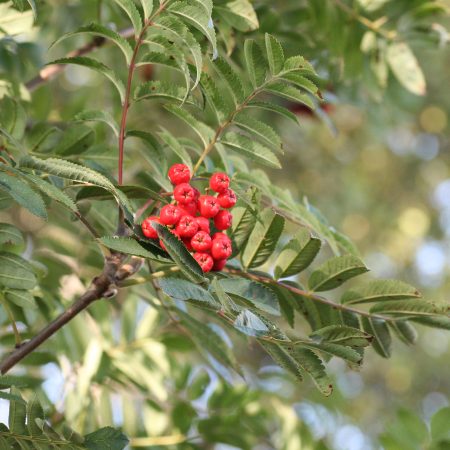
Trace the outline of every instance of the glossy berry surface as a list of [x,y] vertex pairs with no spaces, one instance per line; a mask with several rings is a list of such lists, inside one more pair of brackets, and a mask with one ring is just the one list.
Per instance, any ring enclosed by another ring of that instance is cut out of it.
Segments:
[[181,211],[182,215],[188,215],[195,216],[197,213],[198,212],[197,203],[196,201],[191,201],[191,202],[184,204],[180,205],[179,207]]
[[151,223],[152,221],[160,223],[160,221],[159,217],[155,216],[150,216],[144,220],[141,226],[144,236],[151,239],[155,239],[159,237],[156,231],[153,227]]
[[198,252],[193,255],[193,256],[196,261],[197,261],[204,273],[211,271],[212,267],[213,269],[214,261],[210,254]]
[[176,225],[180,219],[181,217],[181,212],[177,206],[173,205],[165,205],[165,206],[161,208],[160,215],[160,222],[165,225]]
[[174,189],[173,195],[175,200],[182,205],[187,204],[193,202],[196,198],[196,194],[194,188],[187,183],[182,183],[177,185]]
[[225,210],[221,210],[214,218],[214,223],[215,227],[219,230],[225,230],[227,229],[231,226],[232,222],[232,215],[229,211]]
[[217,198],[220,206],[223,208],[227,209],[231,208],[236,204],[237,200],[236,194],[235,194],[233,190],[229,189],[227,189],[227,190],[219,194],[218,194]]
[[206,195],[201,195],[199,198],[199,209],[201,216],[207,218],[211,218],[215,216],[220,210],[220,206],[216,198],[212,196]]
[[219,260],[214,260],[214,264],[212,270],[215,271],[221,271],[225,267],[227,260],[228,259],[221,259]]
[[189,215],[184,215],[179,221],[176,227],[176,232],[180,237],[185,238],[193,237],[197,232],[199,227],[197,222],[194,217]]
[[231,256],[232,252],[232,248],[231,243],[223,239],[214,239],[212,243],[211,252],[212,255],[215,260],[225,259]]
[[222,232],[216,232],[212,237],[213,240],[218,240],[222,239],[226,240],[226,241],[231,243],[231,240],[227,234]]
[[190,181],[191,175],[190,170],[187,165],[183,164],[175,164],[170,167],[170,168],[168,172],[168,176],[170,180],[173,185],[177,185],[182,183],[186,183]]
[[210,220],[204,217],[200,216],[195,218],[199,226],[199,230],[201,230],[209,234],[210,232]]
[[212,244],[212,239],[208,233],[204,231],[199,231],[192,237],[191,242],[192,248],[196,251],[200,252],[204,252],[210,249]]
[[210,188],[214,191],[219,193],[223,193],[224,192],[229,188],[230,180],[227,174],[220,172],[215,172],[211,177],[209,183]]

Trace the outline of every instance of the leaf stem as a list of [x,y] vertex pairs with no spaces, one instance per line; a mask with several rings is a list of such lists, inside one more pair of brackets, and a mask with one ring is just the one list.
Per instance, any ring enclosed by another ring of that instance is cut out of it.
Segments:
[[15,338],[15,342],[16,348],[20,346],[22,342],[22,340],[16,324],[14,316],[3,294],[4,293],[0,293],[0,301],[2,304],[7,314],[12,326]]
[[242,271],[237,269],[225,268],[224,271],[233,274],[239,275],[249,279],[264,283],[278,286],[288,290],[298,295],[329,306],[334,309],[348,312],[371,318],[380,319],[389,322],[395,322],[396,319],[377,314],[374,314],[334,302],[312,292],[297,288],[271,278]]

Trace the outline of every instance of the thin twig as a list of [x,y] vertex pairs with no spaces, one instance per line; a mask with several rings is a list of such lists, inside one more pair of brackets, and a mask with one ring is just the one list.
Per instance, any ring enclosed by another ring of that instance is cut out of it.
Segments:
[[7,302],[2,293],[0,293],[0,301],[2,304],[7,314],[12,326],[14,334],[16,347],[20,346],[22,342],[21,337],[16,324],[14,316]]

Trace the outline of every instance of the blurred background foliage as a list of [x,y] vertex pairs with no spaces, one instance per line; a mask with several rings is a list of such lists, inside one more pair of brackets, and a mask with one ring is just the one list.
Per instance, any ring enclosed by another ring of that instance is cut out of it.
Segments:
[[[260,23],[259,31],[241,30],[256,37],[262,30],[276,35],[287,47],[287,53],[302,53],[312,62],[322,79],[325,102],[316,116],[305,108],[292,107],[300,122],[299,127],[280,119],[278,125],[285,142],[284,170],[271,172],[271,180],[308,200],[326,214],[328,221],[353,239],[375,277],[399,278],[418,286],[429,298],[448,299],[450,290],[450,54],[446,29],[449,25],[449,1],[401,0],[258,0],[253,3]],[[143,311],[138,295],[92,306],[91,314],[76,319],[53,342],[56,348],[70,348],[66,355],[52,349],[30,358],[26,375],[48,410],[52,424],[62,420],[62,410],[69,424],[80,432],[114,423],[123,426],[136,448],[299,449],[365,450],[384,446],[387,450],[425,448],[431,439],[425,425],[435,412],[450,405],[450,335],[442,330],[421,327],[418,346],[411,348],[396,341],[392,358],[384,361],[371,350],[361,371],[350,370],[340,360],[329,363],[336,387],[333,395],[325,399],[308,384],[294,385],[266,360],[258,349],[236,341],[238,358],[247,368],[262,368],[257,375],[248,369],[251,389],[235,380],[232,387],[218,377],[193,351],[193,344],[152,308]],[[32,11],[19,14],[7,0],[0,0],[0,95],[11,93],[24,99],[29,116],[48,127],[72,119],[81,109],[107,109],[117,116],[120,107],[116,93],[100,77],[82,68],[68,67],[63,74],[30,94],[24,86],[47,62],[63,55],[75,46],[72,42],[47,50],[56,37],[96,18],[120,30],[128,26],[120,10],[103,0],[38,1],[38,19],[34,27]],[[83,287],[80,281],[89,278],[99,256],[77,224],[69,224],[59,210],[54,210],[51,222],[44,223],[20,209],[0,214],[1,221],[12,221],[28,235],[25,249],[39,243],[35,259],[46,264],[51,275],[41,281],[55,292],[54,307],[67,305]],[[392,42],[408,42],[422,70],[409,81],[396,79],[395,68],[387,60],[387,49]],[[94,129],[101,143],[80,156],[80,160],[112,169],[116,166],[115,143],[101,124]],[[175,127],[165,112],[155,104],[144,104],[132,109],[129,122],[150,130],[162,123],[173,131]],[[127,154],[127,177],[136,174],[142,162],[138,146]],[[106,205],[91,211],[91,217],[107,226],[115,221]],[[142,79],[173,76],[159,68],[145,67],[139,72]],[[97,56],[114,66],[116,51],[107,46]],[[227,48],[239,55],[241,40],[228,35]],[[0,344],[9,346],[13,340],[5,325]],[[31,145],[39,139],[39,128],[32,122],[34,133],[27,135]],[[45,153],[52,149],[51,134],[38,150]],[[450,423],[449,410],[445,408],[436,422]],[[5,420],[6,402],[0,400],[0,420]],[[234,377],[213,363],[226,380]],[[198,435],[205,437],[206,444],[196,444]],[[53,247],[45,247],[51,236]],[[33,367],[48,361],[40,370]]]

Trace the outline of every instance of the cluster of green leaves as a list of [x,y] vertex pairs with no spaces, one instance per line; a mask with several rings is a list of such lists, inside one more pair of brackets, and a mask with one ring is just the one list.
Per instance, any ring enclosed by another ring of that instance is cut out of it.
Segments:
[[26,449],[30,450],[58,449],[76,450],[80,449],[101,450],[113,449],[121,450],[126,447],[128,440],[120,431],[110,427],[100,429],[83,437],[66,425],[62,427],[62,431],[58,432],[46,421],[43,408],[36,395],[28,402],[24,400],[18,388],[14,386],[18,379],[14,377],[5,376],[0,378],[0,398],[9,400],[9,425],[0,424],[0,449]]

